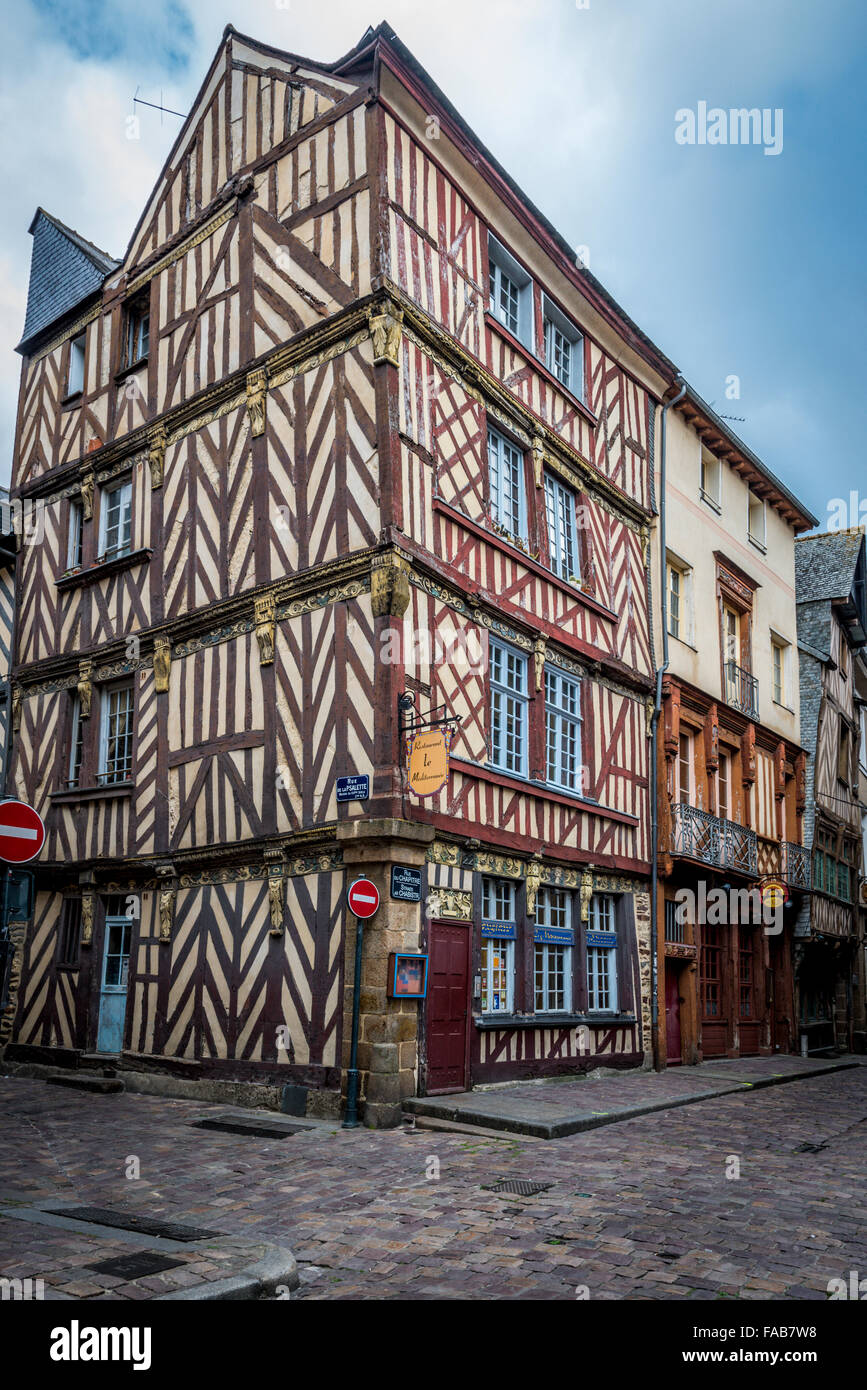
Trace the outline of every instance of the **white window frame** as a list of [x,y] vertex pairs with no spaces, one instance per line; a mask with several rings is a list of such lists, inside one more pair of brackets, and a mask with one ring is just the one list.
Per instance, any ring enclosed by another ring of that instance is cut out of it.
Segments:
[[67,397],[82,393],[84,389],[86,353],[86,330],[72,339],[70,344],[66,392]]
[[[533,986],[534,1008],[536,1013],[569,1013],[572,1009],[572,947],[565,944],[534,942],[533,973]],[[537,926],[572,928],[572,895],[564,889],[543,887],[537,893],[535,921]],[[552,962],[562,957],[562,1004],[554,1005],[550,1004],[551,992]],[[541,968],[541,991],[543,1003],[539,1003],[539,988],[540,964]],[[558,921],[552,921],[552,913],[555,908],[555,897]]]
[[718,512],[721,510],[721,495],[722,465],[719,459],[708,450],[702,446],[700,457],[700,498]]
[[[596,932],[610,931],[615,937],[615,943],[610,947],[586,947],[587,968],[588,1012],[595,1014],[617,1014],[619,1010],[619,985],[617,967],[616,926],[616,899],[610,894],[594,894],[591,899],[589,929]],[[608,994],[608,1003],[603,1005],[599,1003],[603,988]]]
[[494,521],[509,537],[526,543],[528,534],[525,474],[525,461],[523,451],[498,431],[488,428],[488,456],[491,503],[491,514]]
[[[533,288],[530,276],[519,263],[493,235],[489,232],[488,247],[489,269],[489,309],[492,315],[529,350],[533,352],[533,317],[532,308]],[[514,290],[517,306],[516,323],[513,327],[510,317],[502,308],[501,301],[504,282],[508,282]]]
[[[107,786],[121,784],[131,781],[133,773],[134,709],[134,687],[132,682],[124,682],[104,688],[101,692],[100,710],[99,747],[97,777],[98,784]],[[129,740],[130,748],[128,769],[122,777],[113,776],[109,767],[109,729],[112,697],[118,694],[122,691],[129,691],[128,712],[128,729],[123,738]]]
[[[132,549],[132,483],[130,478],[118,483],[103,486],[100,491],[99,543],[98,554],[99,559],[116,559],[130,554]],[[113,548],[112,554],[107,556],[108,538],[108,519],[111,499],[116,493],[120,493],[120,509],[118,523],[118,545]],[[124,529],[124,511],[125,507],[127,516],[127,532],[125,541],[121,540]]]
[[[792,658],[792,644],[780,635],[771,631],[771,658],[772,696],[774,703],[784,708],[790,708],[789,699],[789,693],[792,688],[791,666]],[[780,698],[777,697],[776,653],[780,652]]]
[[[83,760],[83,720],[82,722],[80,696],[76,693],[73,697],[71,727],[71,738],[67,771],[67,785],[70,789],[79,787],[81,782],[81,768]],[[77,761],[76,752],[80,753]],[[79,751],[79,740],[81,740],[81,746]]]
[[[489,674],[491,694],[490,714],[491,724],[491,766],[502,772],[526,778],[529,752],[529,705],[528,656],[500,640],[489,639]],[[519,757],[507,756],[505,749],[506,730],[503,721],[517,719],[519,730],[517,737]]]
[[[731,754],[726,750],[720,750],[716,775],[716,789],[717,795],[716,800],[717,814],[720,819],[732,820],[732,807],[731,803],[732,791],[732,772],[733,762]],[[720,789],[725,785],[725,814],[721,815],[722,809]],[[725,766],[725,777],[723,777],[723,766]]]
[[[765,551],[767,542],[767,528],[766,505],[765,500],[755,494],[751,488],[748,492],[748,511],[747,522],[748,538],[751,543]],[[754,528],[754,508],[761,519],[761,531],[760,535]]]
[[[147,360],[149,354],[150,304],[144,299],[130,301],[125,307],[126,311],[125,325],[126,331],[125,358],[125,366],[130,367]],[[143,328],[146,322],[148,329]]]
[[582,774],[582,737],[581,684],[579,680],[561,671],[550,663],[545,668],[545,732],[546,778],[548,784],[573,794],[586,795]]
[[[511,1015],[514,1011],[515,957],[515,940],[511,938],[482,936],[481,969],[482,979],[481,1010],[485,1015],[503,1014]],[[515,882],[487,875],[482,878],[482,922],[502,922],[516,927],[517,919],[516,905],[517,899]],[[492,956],[495,950],[504,956],[504,964],[501,968],[505,978],[505,997],[495,1008],[492,1002],[494,993],[495,971]]]
[[[741,667],[741,613],[729,604],[723,603],[723,653],[724,665],[734,661],[735,666]],[[733,637],[729,630],[728,615],[733,615],[735,620]],[[730,650],[730,637],[733,642],[733,650]]]
[[[693,797],[695,785],[695,768],[694,759],[695,755],[694,742],[694,737],[691,732],[681,729],[678,740],[677,763],[677,796],[678,804],[687,805],[693,805]],[[687,747],[687,775],[688,785],[684,788],[682,775],[683,767],[682,743],[685,739]],[[687,794],[685,802],[683,798],[684,789]]]
[[566,484],[547,471],[544,476],[544,485],[550,568],[552,572],[568,582],[580,583],[582,558],[577,517],[577,501],[574,491]]
[[[665,620],[669,636],[688,645],[694,644],[693,601],[693,569],[679,558],[667,553],[666,568]],[[677,574],[678,584],[677,592],[678,600],[677,631],[672,622],[672,610],[673,578]]]
[[66,566],[67,570],[71,569],[80,568],[83,558],[83,505],[81,501],[72,500],[69,505]]
[[[543,340],[545,364],[548,370],[562,386],[583,403],[585,391],[584,337],[580,331],[547,296],[543,296]],[[556,367],[554,358],[555,332],[563,339],[569,350],[568,370],[565,375]]]

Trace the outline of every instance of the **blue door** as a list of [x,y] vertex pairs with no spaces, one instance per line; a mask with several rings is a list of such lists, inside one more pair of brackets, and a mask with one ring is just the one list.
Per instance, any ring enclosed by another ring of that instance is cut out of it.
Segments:
[[124,1025],[126,1006],[131,919],[125,916],[106,916],[97,1044],[97,1052],[120,1053],[123,1045]]

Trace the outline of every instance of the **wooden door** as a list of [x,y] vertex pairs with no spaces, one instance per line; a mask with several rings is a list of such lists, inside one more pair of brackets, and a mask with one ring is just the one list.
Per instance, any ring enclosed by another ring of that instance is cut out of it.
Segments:
[[679,972],[667,961],[665,971],[666,1054],[668,1066],[680,1064],[682,1060],[682,1049],[680,1007],[680,989]]
[[97,1043],[97,1052],[118,1054],[122,1051],[126,1008],[131,919],[126,916],[106,916]]
[[468,1065],[467,1052],[469,985],[469,954],[470,926],[455,923],[433,922],[431,926],[430,955],[430,981],[427,1017],[427,1094],[466,1090],[468,1083]]

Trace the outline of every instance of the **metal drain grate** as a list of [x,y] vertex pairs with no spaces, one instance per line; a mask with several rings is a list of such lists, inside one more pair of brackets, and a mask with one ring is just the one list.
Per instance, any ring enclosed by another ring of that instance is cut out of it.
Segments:
[[176,1259],[154,1252],[140,1252],[133,1254],[116,1257],[90,1264],[84,1267],[96,1272],[131,1281],[153,1275],[183,1265],[185,1261]]
[[181,1242],[187,1242],[219,1237],[221,1233],[213,1230],[182,1225],[125,1212],[95,1207],[82,1206],[46,1209],[50,1214],[87,1223],[92,1223]]
[[551,1183],[540,1183],[535,1181],[523,1179],[503,1179],[490,1186],[486,1189],[496,1193],[508,1193],[525,1196],[531,1196],[547,1190],[555,1185]]
[[194,1122],[192,1127],[221,1132],[257,1137],[282,1139],[307,1130],[308,1126],[300,1125],[271,1126],[264,1124],[257,1125],[216,1119],[207,1119]]

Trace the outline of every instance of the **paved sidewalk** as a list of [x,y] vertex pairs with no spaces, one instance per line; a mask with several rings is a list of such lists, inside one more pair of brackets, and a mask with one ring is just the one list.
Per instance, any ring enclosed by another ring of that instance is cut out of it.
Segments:
[[841,1057],[835,1060],[807,1059],[789,1056],[717,1060],[696,1066],[667,1068],[663,1072],[599,1069],[590,1075],[501,1084],[456,1094],[408,1099],[403,1105],[404,1111],[422,1117],[552,1140],[642,1115],[748,1090],[795,1081],[811,1076],[825,1075],[867,1062],[867,1058]]

